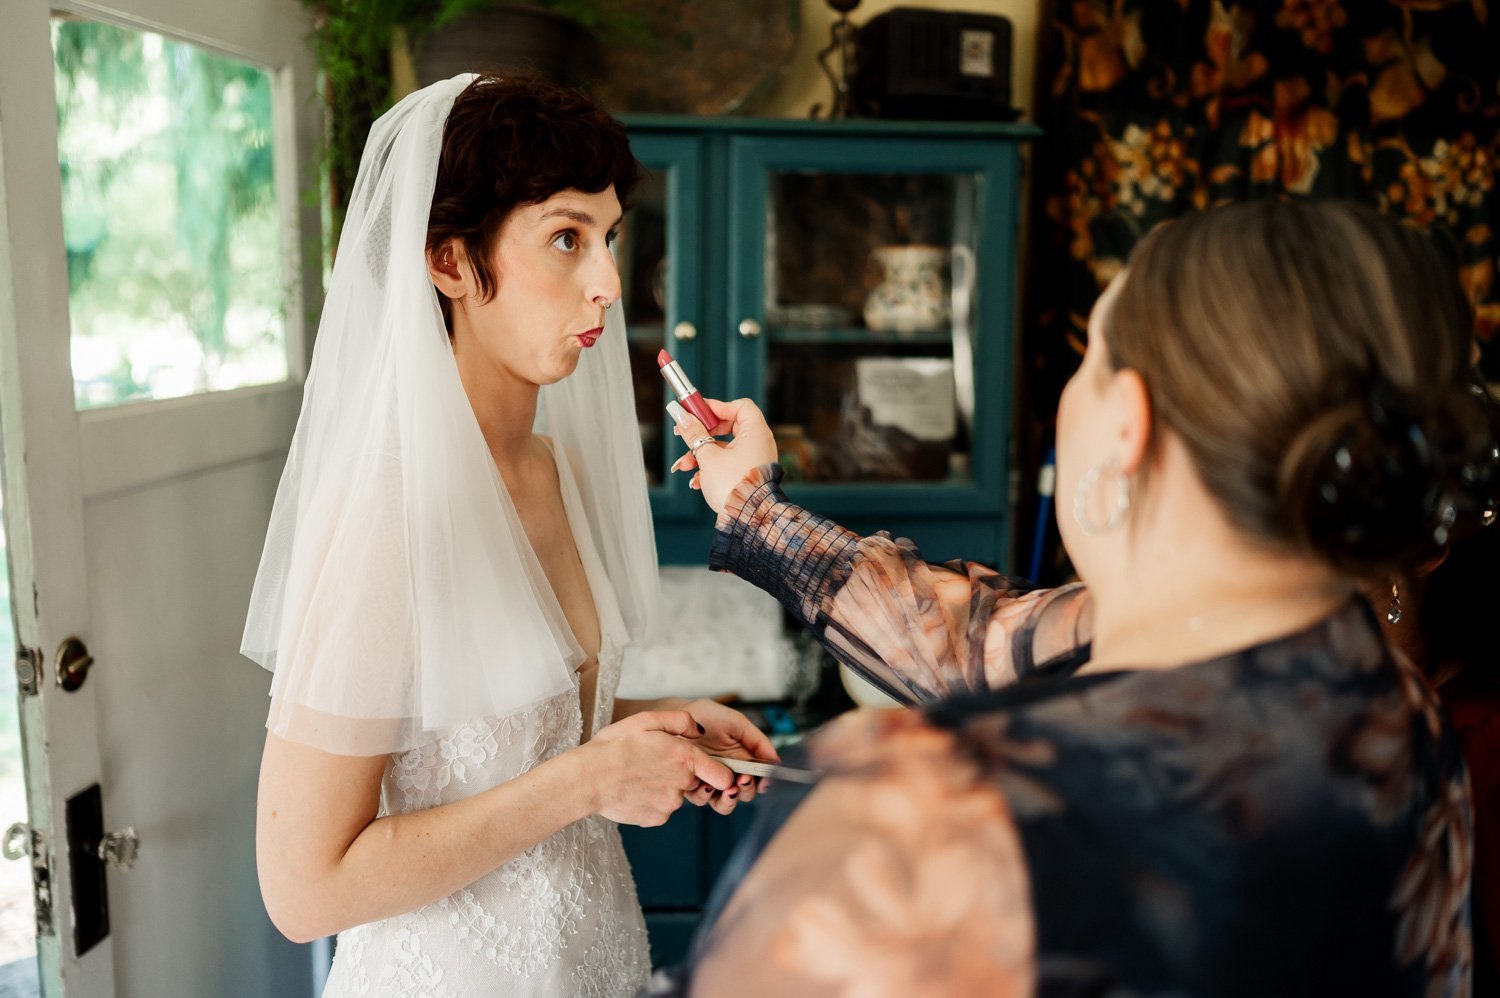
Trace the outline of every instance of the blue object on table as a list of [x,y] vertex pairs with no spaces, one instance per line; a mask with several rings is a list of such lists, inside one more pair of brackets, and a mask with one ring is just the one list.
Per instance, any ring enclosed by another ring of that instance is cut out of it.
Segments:
[[766,733],[770,735],[784,734],[794,734],[797,730],[797,726],[791,714],[787,709],[777,706],[768,706],[763,708],[762,715],[765,722]]
[[1055,468],[1055,446],[1049,448],[1046,458],[1039,470],[1037,487],[1039,500],[1030,565],[1029,577],[1032,582],[1039,583],[1043,556],[1047,535],[1048,519],[1052,514],[1056,475]]

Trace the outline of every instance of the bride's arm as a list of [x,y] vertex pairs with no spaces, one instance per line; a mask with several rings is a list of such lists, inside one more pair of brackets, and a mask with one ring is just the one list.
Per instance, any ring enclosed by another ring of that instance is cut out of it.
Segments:
[[514,779],[465,800],[414,813],[377,817],[382,779],[389,757],[339,756],[268,733],[262,762],[257,813],[257,864],[264,903],[276,927],[291,940],[301,942],[416,909],[474,881],[574,821],[597,812],[622,823],[659,825],[683,803],[683,795],[705,783],[722,790],[733,787],[733,775],[689,739],[699,736],[698,724],[686,710],[646,711],[600,730],[588,743],[546,761]]

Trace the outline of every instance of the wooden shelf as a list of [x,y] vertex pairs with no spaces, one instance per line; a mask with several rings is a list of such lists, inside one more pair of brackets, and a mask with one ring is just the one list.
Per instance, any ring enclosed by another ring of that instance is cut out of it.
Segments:
[[771,342],[788,344],[919,345],[951,345],[953,337],[952,329],[939,329],[908,332],[878,331],[862,327],[826,327],[818,328],[772,327],[767,332]]

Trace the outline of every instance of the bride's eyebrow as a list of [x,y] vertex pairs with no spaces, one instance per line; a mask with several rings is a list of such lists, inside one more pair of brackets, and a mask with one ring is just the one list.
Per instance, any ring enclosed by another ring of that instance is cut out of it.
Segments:
[[[593,216],[585,212],[575,209],[558,207],[547,211],[540,217],[539,222],[555,217],[564,217],[586,227],[594,227],[597,223]],[[618,226],[623,219],[623,214],[609,227],[612,229]]]

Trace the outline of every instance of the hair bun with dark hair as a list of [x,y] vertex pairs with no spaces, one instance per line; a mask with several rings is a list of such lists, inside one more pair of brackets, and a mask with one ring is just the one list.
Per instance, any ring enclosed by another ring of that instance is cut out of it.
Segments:
[[1420,564],[1437,555],[1456,533],[1493,517],[1500,485],[1500,460],[1488,398],[1465,388],[1448,388],[1426,398],[1404,393],[1382,378],[1369,387],[1364,401],[1337,405],[1303,426],[1286,449],[1278,471],[1278,492],[1290,536],[1302,547],[1357,578],[1379,578]]

